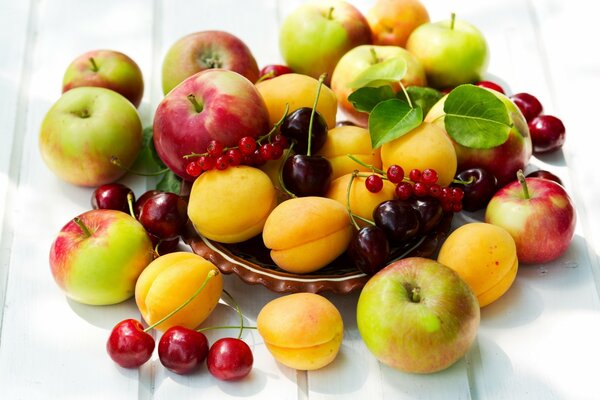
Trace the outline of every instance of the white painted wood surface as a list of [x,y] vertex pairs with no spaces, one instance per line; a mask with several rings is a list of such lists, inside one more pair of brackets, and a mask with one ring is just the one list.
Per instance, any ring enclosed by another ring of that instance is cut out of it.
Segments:
[[[600,399],[600,387],[597,375],[600,352],[599,253],[600,249],[600,177],[595,162],[598,157],[597,95],[600,91],[599,7],[595,2],[580,0],[424,1],[433,20],[445,19],[452,11],[481,28],[491,48],[490,73],[507,83],[513,92],[525,91],[537,95],[548,112],[563,118],[569,134],[564,151],[531,162],[558,173],[576,202],[579,220],[575,240],[566,255],[549,264],[521,268],[516,283],[502,300],[484,309],[477,341],[465,358],[442,373],[420,376],[401,373],[379,364],[367,350],[359,337],[354,312],[358,294],[343,296],[327,295],[342,312],[346,328],[342,351],[330,366],[312,373],[298,372],[277,364],[267,352],[258,333],[250,331],[244,335],[254,350],[255,364],[252,374],[243,382],[223,383],[211,377],[206,370],[182,378],[163,369],[156,356],[139,371],[119,369],[106,355],[104,344],[112,326],[121,319],[139,316],[133,301],[110,307],[88,307],[67,300],[53,282],[48,265],[48,251],[53,238],[68,220],[89,208],[90,189],[78,188],[59,181],[44,167],[37,146],[38,129],[45,112],[60,95],[61,76],[71,59],[89,49],[110,48],[123,51],[139,63],[145,76],[146,92],[140,111],[145,125],[151,124],[153,110],[161,99],[160,62],[169,45],[186,33],[208,29],[225,29],[245,40],[261,65],[282,61],[277,46],[277,29],[284,15],[303,1],[263,0],[144,1],[0,0],[0,305],[0,399],[113,399],[272,398],[295,399]],[[239,301],[250,325],[263,305],[277,296],[260,286],[247,286],[234,276],[226,276],[225,286]],[[209,323],[235,322],[235,312],[223,305],[210,318]],[[128,177],[127,181],[137,192],[151,186],[152,182]],[[358,0],[354,2],[364,12],[370,7],[371,1]]]

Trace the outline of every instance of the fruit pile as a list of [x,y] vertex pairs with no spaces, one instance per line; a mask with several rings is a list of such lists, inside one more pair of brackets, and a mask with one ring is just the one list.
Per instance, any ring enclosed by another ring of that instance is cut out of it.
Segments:
[[[447,367],[464,355],[476,336],[481,308],[499,299],[516,280],[519,263],[543,263],[561,257],[573,238],[576,217],[573,205],[559,178],[544,170],[524,174],[532,156],[561,149],[566,130],[558,118],[542,114],[542,104],[529,93],[506,95],[503,87],[484,78],[488,55],[486,40],[478,29],[452,14],[450,20],[431,23],[426,8],[417,0],[376,1],[366,17],[348,2],[329,0],[304,4],[285,18],[280,31],[280,48],[285,64],[271,64],[260,69],[249,48],[238,38],[224,31],[190,33],[173,44],[164,58],[162,76],[164,97],[155,111],[152,128],[143,130],[136,108],[143,94],[142,74],[133,60],[117,51],[92,51],[77,58],[66,70],[62,96],[47,113],[40,130],[40,153],[51,171],[67,182],[93,188],[92,209],[67,223],[51,247],[50,264],[54,278],[68,296],[82,303],[98,305],[118,303],[133,296],[146,324],[128,318],[115,326],[106,345],[110,357],[123,367],[138,367],[151,357],[155,346],[150,329],[163,331],[157,350],[162,365],[176,373],[191,373],[206,360],[209,371],[219,379],[238,380],[252,372],[252,349],[241,338],[245,319],[231,298],[240,316],[239,338],[222,338],[209,347],[200,327],[225,292],[218,267],[200,256],[179,249],[180,237],[188,221],[200,236],[229,245],[260,237],[274,264],[293,275],[318,271],[343,255],[369,278],[357,303],[357,326],[368,348],[382,362],[408,372],[433,372]],[[299,369],[318,369],[333,361],[342,343],[343,320],[333,304],[319,295],[304,293],[280,297],[262,308],[256,327],[270,353],[282,364]],[[484,211],[474,217],[486,220],[456,228],[441,245],[436,260],[415,257],[403,258],[399,251],[420,242],[455,213]],[[164,174],[160,184],[135,200],[132,190],[115,181],[138,167]],[[179,195],[182,181],[192,186],[188,199]]]

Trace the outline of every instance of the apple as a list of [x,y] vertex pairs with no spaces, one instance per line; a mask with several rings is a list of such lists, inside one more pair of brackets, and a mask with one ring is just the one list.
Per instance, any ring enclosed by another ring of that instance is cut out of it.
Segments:
[[[396,57],[402,58],[406,62],[407,68],[406,73],[401,82],[405,87],[410,86],[426,86],[427,82],[425,72],[419,60],[406,50],[397,46],[384,46],[362,45],[350,50],[342,56],[335,68],[331,80],[331,87],[338,99],[339,106],[344,112],[348,120],[359,126],[366,127],[368,123],[368,113],[356,111],[348,100],[348,96],[352,93],[353,89],[349,86],[363,71],[372,66]],[[397,92],[402,89],[398,83],[391,85],[392,89]]]
[[102,87],[113,90],[119,93],[129,100],[136,108],[140,105],[144,90],[144,84],[141,70],[137,64],[128,56],[120,52],[112,50],[94,50],[83,54],[74,59],[69,65],[66,70],[63,79],[62,93],[77,87],[87,86]]
[[372,31],[373,44],[378,45],[388,45],[404,47],[412,31],[422,24],[430,22],[430,18],[426,8],[419,0],[377,0],[368,11],[366,16]]
[[428,23],[421,25],[414,30],[409,37],[405,48],[416,56],[422,63],[425,69],[430,86],[441,89],[449,88],[466,83],[474,83],[480,80],[487,67],[488,59],[488,47],[485,39],[479,30],[468,22],[456,19],[453,13],[451,19],[434,23]]
[[206,153],[208,144],[213,140],[217,140],[226,147],[235,146],[242,137],[247,136],[256,137],[267,132],[269,128],[269,115],[264,101],[254,85],[246,78],[235,72],[222,69],[210,69],[198,73],[188,78],[166,95],[155,111],[153,139],[156,150],[161,160],[176,174],[189,182],[195,179],[184,170],[189,161],[183,157],[192,153]]
[[480,320],[480,309],[476,296],[465,281],[450,268],[433,260],[417,257],[410,257],[393,262],[370,278],[360,293],[357,308],[357,324],[359,332],[367,347],[379,361],[389,366],[406,372],[419,373],[431,373],[447,368],[463,356],[475,339]]
[[[115,91],[98,87],[78,87],[65,92],[48,111],[41,125],[39,137],[39,146],[42,157],[49,169],[62,179],[70,183],[81,186],[96,187],[115,181],[123,176],[136,159],[142,148],[142,125],[137,111],[130,101]],[[120,168],[111,161],[114,156],[120,161]]]
[[[508,111],[512,125],[508,139],[501,145],[488,149],[470,148],[457,143],[453,140],[454,147],[456,152],[458,165],[457,170],[462,171],[473,168],[482,168],[496,177],[499,188],[514,180],[516,172],[520,169],[524,169],[528,164],[532,154],[532,144],[527,123],[523,115],[516,105],[506,96],[494,90],[488,89],[504,103]],[[445,130],[443,114],[444,102],[448,96],[444,96],[429,111],[424,120],[436,124]]]
[[549,262],[561,256],[568,248],[573,237],[576,223],[576,215],[573,203],[566,191],[561,185],[551,180],[539,178],[527,178],[519,171],[517,175],[518,179],[499,190],[490,200],[485,213],[485,221],[505,228],[511,235],[515,241],[517,249],[517,255],[520,262],[533,264]]
[[49,260],[52,274],[56,282],[71,299],[81,303],[93,305],[104,305],[115,304],[126,300],[134,295],[136,281],[141,272],[153,259],[153,249],[151,241],[142,225],[130,215],[120,211],[105,209],[99,209],[85,212],[67,223],[61,230],[51,247]]
[[162,68],[162,81],[163,93],[166,94],[187,78],[200,71],[217,68],[230,70],[241,74],[253,83],[259,79],[259,69],[253,54],[244,42],[233,34],[222,31],[211,30],[192,33],[181,38],[170,47],[164,58]]
[[329,80],[338,61],[345,53],[354,47],[371,42],[371,30],[367,21],[361,12],[352,5],[344,1],[334,0],[325,0],[321,1],[313,1],[303,4],[288,15],[284,20],[280,29],[279,42],[281,53],[287,65],[295,72],[318,78],[321,74],[326,73]]

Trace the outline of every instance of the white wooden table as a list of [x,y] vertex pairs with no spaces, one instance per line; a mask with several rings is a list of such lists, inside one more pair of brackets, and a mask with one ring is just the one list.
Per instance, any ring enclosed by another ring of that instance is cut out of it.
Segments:
[[[151,123],[153,111],[161,98],[160,67],[164,53],[175,40],[187,33],[210,29],[228,30],[248,43],[260,65],[281,62],[277,41],[278,27],[284,15],[299,4],[299,0],[170,0],[113,0],[91,1],[61,0],[0,0],[0,299],[0,399],[223,399],[232,397],[294,399],[599,399],[600,319],[599,291],[600,197],[598,98],[600,92],[599,3],[582,0],[493,0],[424,1],[433,20],[446,19],[452,10],[481,29],[491,48],[490,72],[508,84],[513,92],[531,92],[541,100],[547,112],[561,117],[567,127],[568,139],[563,151],[531,162],[559,174],[576,204],[579,218],[576,235],[568,252],[554,263],[520,268],[516,283],[500,301],[484,309],[476,343],[463,360],[439,374],[418,376],[402,373],[379,364],[364,346],[356,328],[355,309],[358,293],[345,296],[327,295],[343,313],[346,329],[341,353],[329,367],[308,373],[291,370],[274,362],[256,331],[243,334],[255,353],[254,370],[246,380],[228,384],[212,378],[205,369],[190,376],[177,376],[163,368],[156,356],[139,370],[119,369],[107,356],[104,344],[113,325],[124,318],[139,317],[133,301],[110,307],[89,307],[67,300],[54,283],[49,271],[48,254],[51,241],[68,220],[89,208],[91,189],[74,187],[60,181],[43,165],[38,148],[38,130],[44,114],[60,95],[61,79],[67,64],[78,54],[101,47],[123,51],[137,61],[145,74],[146,90],[140,111],[145,127]],[[240,302],[244,313],[252,324],[262,306],[276,295],[260,286],[247,286],[234,276],[226,276],[225,286]],[[208,323],[236,321],[235,313],[222,305]],[[138,178],[125,179],[139,194],[155,182]],[[353,1],[364,12],[370,7],[371,1]]]

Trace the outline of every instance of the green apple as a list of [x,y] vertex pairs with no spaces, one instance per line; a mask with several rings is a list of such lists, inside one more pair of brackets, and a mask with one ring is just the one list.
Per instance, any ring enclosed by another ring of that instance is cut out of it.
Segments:
[[51,247],[49,260],[52,274],[57,284],[64,290],[68,297],[78,302],[93,305],[105,305],[119,303],[133,296],[137,279],[141,272],[153,259],[153,250],[151,241],[144,228],[137,220],[124,212],[106,209],[98,209],[83,213],[66,224],[61,230]]
[[[96,187],[119,179],[134,162],[142,147],[142,125],[136,109],[127,99],[115,91],[98,87],[78,87],[65,92],[46,114],[40,129],[39,146],[42,156],[49,169],[62,179],[75,185]],[[120,168],[110,161],[114,156],[122,163]]]
[[281,27],[279,39],[280,50],[287,65],[295,72],[317,78],[325,72],[330,78],[339,59],[350,49],[361,44],[369,44],[371,40],[371,32],[368,22],[361,12],[349,3],[337,0],[324,0],[322,1],[312,1],[302,5],[296,9],[285,18]]
[[476,297],[468,285],[452,269],[433,260],[417,257],[411,257],[394,262],[375,274],[362,289],[357,306],[357,327],[367,347],[379,361],[389,366],[406,372],[419,373],[431,373],[447,368],[463,356],[475,339],[480,320],[480,308]]
[[423,24],[416,28],[409,37],[405,48],[416,56],[424,66],[430,86],[441,89],[449,88],[466,83],[473,83],[480,80],[487,67],[488,59],[488,47],[485,39],[480,31],[470,23],[456,19],[453,13],[451,20]]
[[89,86],[102,87],[113,90],[121,94],[129,100],[136,107],[138,107],[143,96],[144,88],[142,73],[138,65],[128,56],[120,52],[112,50],[95,50],[83,54],[74,59],[66,70],[63,79],[63,85],[62,89],[63,93],[76,87]]

